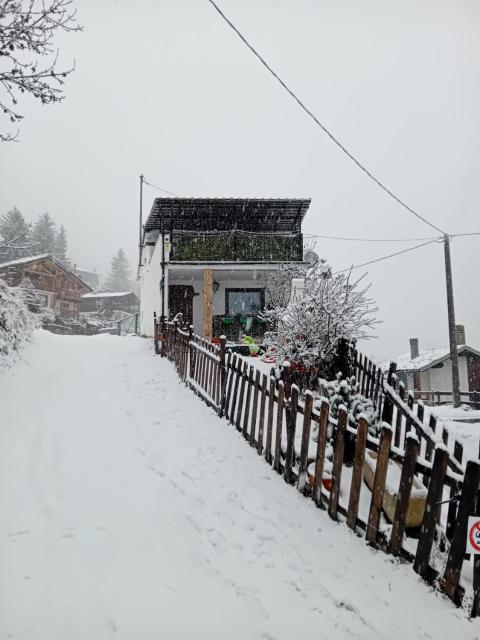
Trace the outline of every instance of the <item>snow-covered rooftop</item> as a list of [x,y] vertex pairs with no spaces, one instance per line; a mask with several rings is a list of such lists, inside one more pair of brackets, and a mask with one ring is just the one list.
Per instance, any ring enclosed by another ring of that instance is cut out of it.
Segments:
[[[427,369],[431,366],[440,362],[450,357],[450,348],[443,346],[441,347],[426,349],[419,352],[419,356],[415,358],[411,357],[410,353],[405,353],[393,359],[393,360],[397,365],[397,370],[403,371],[408,370],[423,370]],[[463,345],[458,348],[458,354],[460,355],[464,352],[468,351],[480,356],[480,352],[466,345]]]
[[47,253],[42,254],[38,254],[33,256],[28,256],[5,262],[0,263],[0,270],[4,270],[5,268],[27,264],[48,258],[67,273],[76,278],[87,289],[91,290],[90,285],[83,280],[73,271],[59,260],[52,255]]
[[0,263],[0,268],[11,266],[17,266],[15,265],[25,264],[49,257],[51,257],[50,254],[40,254],[38,255],[25,257],[5,262]]
[[128,291],[126,292],[105,292],[89,293],[82,296],[82,298],[96,298],[117,297],[123,297],[128,295],[132,295],[133,292]]

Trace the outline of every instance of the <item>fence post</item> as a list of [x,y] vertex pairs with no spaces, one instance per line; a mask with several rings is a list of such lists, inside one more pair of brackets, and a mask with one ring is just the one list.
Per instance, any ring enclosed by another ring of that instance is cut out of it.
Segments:
[[420,443],[418,438],[414,433],[410,432],[407,436],[405,454],[398,491],[394,518],[390,542],[390,553],[397,556],[401,550],[407,514],[415,471],[416,462],[420,449]]
[[162,339],[161,340],[161,350],[160,352],[162,357],[165,357],[166,349],[166,333],[165,317],[161,316],[160,322]]
[[153,313],[154,331],[154,350],[155,354],[159,355],[158,340],[158,325],[156,312]]
[[414,563],[414,569],[423,579],[428,579],[430,555],[433,543],[436,526],[436,520],[437,504],[442,500],[443,488],[448,462],[448,451],[441,445],[437,445],[435,451],[425,508],[416,555]]
[[219,365],[220,379],[220,393],[219,412],[219,416],[223,417],[225,410],[226,388],[226,367],[225,363],[226,345],[226,336],[221,334],[220,339]]
[[355,446],[355,451],[352,476],[347,517],[347,525],[355,532],[358,515],[359,503],[363,474],[366,444],[368,432],[368,423],[366,417],[362,414],[359,418]]
[[285,360],[282,365],[283,371],[283,377],[285,398],[288,400],[291,394],[291,375],[290,362],[287,360]]
[[300,455],[298,479],[297,487],[300,492],[306,493],[308,458],[308,448],[310,440],[311,422],[313,403],[313,396],[310,391],[306,391],[305,396],[304,414]]
[[188,342],[189,364],[189,377],[192,381],[195,376],[195,359],[194,350],[191,344],[193,337],[193,325],[189,325],[188,331],[189,335]]
[[345,448],[345,435],[347,426],[348,416],[347,410],[345,406],[340,406],[339,411],[337,425],[333,463],[332,476],[332,482],[330,494],[328,512],[330,517],[335,520],[337,519],[337,512],[341,481],[342,470]]
[[372,545],[376,543],[383,501],[389,459],[389,455],[392,437],[392,430],[390,425],[384,423],[382,427],[380,441],[378,449],[377,461],[371,500],[366,537],[367,542]]
[[286,428],[287,432],[287,443],[285,459],[284,480],[291,485],[293,482],[293,477],[292,468],[295,457],[295,440],[296,422],[298,406],[298,401],[299,389],[295,384],[291,389],[291,395],[287,412]]
[[312,494],[312,498],[318,507],[323,508],[322,497],[322,483],[325,458],[325,453],[329,416],[329,405],[328,400],[322,399],[320,411],[318,435],[317,448],[315,464],[315,473]]
[[480,479],[480,463],[475,461],[468,461],[467,464],[457,516],[445,572],[443,579],[441,583],[444,591],[451,599],[455,601],[463,562],[466,548],[466,540],[468,525],[468,516],[474,515],[477,495]]

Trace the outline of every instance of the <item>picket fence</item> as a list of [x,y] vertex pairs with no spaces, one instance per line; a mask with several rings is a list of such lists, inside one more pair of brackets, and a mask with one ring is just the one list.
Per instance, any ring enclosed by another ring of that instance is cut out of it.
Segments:
[[[361,415],[353,422],[342,406],[336,416],[331,415],[329,403],[324,397],[316,399],[307,391],[302,400],[297,386],[292,384],[288,364],[284,368],[281,380],[267,375],[238,355],[228,352],[224,338],[219,345],[212,344],[173,322],[161,322],[154,317],[154,350],[173,362],[181,379],[223,418],[233,425],[276,472],[335,520],[344,522],[370,545],[412,563],[414,570],[427,582],[443,592],[458,606],[463,605],[473,618],[480,613],[480,554],[471,558],[465,555],[469,515],[480,515],[480,462],[472,461],[462,464],[463,451],[460,442],[448,443],[448,431],[436,434],[436,418],[432,416],[424,423],[424,406],[419,402],[414,412],[414,399],[396,379],[394,363],[386,373],[362,355],[354,351],[352,371],[361,393],[372,400],[381,414],[380,437],[371,436],[367,419]],[[424,485],[426,495],[421,526],[414,529],[406,528],[406,522],[413,486]],[[385,493],[388,488],[387,475],[393,464],[398,464],[399,484],[392,522],[388,523],[383,513]],[[363,481],[365,458],[372,453],[377,457],[371,493]],[[327,443],[333,427],[335,432],[332,461],[327,463]],[[347,447],[353,448],[352,460],[346,461]],[[324,472],[328,463],[332,468],[327,481]],[[315,428],[316,443],[310,439]]]

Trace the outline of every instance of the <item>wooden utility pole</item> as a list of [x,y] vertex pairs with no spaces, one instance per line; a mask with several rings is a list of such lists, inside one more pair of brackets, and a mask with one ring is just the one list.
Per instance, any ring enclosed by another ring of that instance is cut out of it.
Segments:
[[204,288],[203,292],[204,304],[204,338],[210,342],[213,337],[213,269],[204,269]]
[[[143,173],[140,177],[140,191],[139,214],[139,256],[138,269],[142,266],[142,244],[143,222],[143,208],[142,204],[143,198],[143,184],[144,178]],[[139,278],[139,272],[138,275]]]
[[452,377],[453,407],[459,407],[461,403],[460,392],[459,370],[456,333],[455,316],[451,263],[450,248],[450,239],[448,234],[444,234],[444,248],[445,262],[446,280],[447,302],[448,314],[450,353]]

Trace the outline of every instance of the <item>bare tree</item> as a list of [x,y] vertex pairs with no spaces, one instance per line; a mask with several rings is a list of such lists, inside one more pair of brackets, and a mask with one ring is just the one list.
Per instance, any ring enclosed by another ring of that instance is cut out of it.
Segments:
[[[19,97],[23,94],[30,94],[46,105],[63,100],[63,86],[65,79],[74,69],[74,65],[63,70],[57,67],[58,50],[54,49],[53,42],[57,31],[78,31],[82,29],[76,22],[76,10],[72,8],[72,0],[4,0],[0,1],[0,55],[3,59],[0,74],[0,85],[3,91],[0,97],[0,108],[11,123],[18,123],[23,117],[17,107]],[[18,133],[0,134],[0,141],[10,141],[16,139]],[[46,60],[42,63],[44,56]]]
[[305,275],[305,285],[304,294],[301,299],[294,299],[265,311],[264,316],[270,324],[271,331],[266,334],[266,342],[275,346],[279,355],[287,358],[293,363],[316,367],[331,361],[335,354],[340,339],[350,341],[372,337],[370,332],[376,323],[375,314],[378,308],[367,294],[369,286],[362,283],[363,276],[357,280],[352,281],[350,273],[332,274],[330,266],[322,261],[310,268]]

